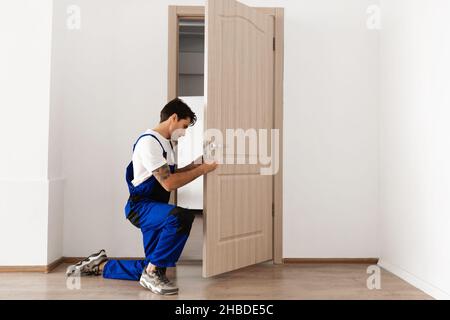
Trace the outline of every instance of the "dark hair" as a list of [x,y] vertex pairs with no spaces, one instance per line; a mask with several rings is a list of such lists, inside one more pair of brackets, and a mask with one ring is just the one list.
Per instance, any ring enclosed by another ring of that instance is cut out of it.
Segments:
[[190,126],[194,125],[197,119],[195,114],[185,102],[178,98],[175,98],[166,104],[161,111],[160,116],[160,122],[164,121],[174,114],[176,114],[179,120],[184,119],[190,118]]

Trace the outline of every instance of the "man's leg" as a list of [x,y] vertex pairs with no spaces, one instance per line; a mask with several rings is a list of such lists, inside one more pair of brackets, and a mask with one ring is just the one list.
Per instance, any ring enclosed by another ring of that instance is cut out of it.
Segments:
[[146,258],[150,263],[148,271],[156,267],[174,267],[180,256],[190,233],[191,227],[195,216],[192,210],[187,209],[180,207],[172,207],[167,216],[161,231],[157,235],[158,239],[155,241],[153,232],[143,229]]
[[135,209],[138,215],[138,220],[137,222],[143,234],[144,246],[147,259],[135,260],[110,260],[104,265],[103,274],[103,278],[130,280],[139,280],[143,271],[149,264],[147,253],[155,248],[159,238],[159,235],[164,225],[167,215],[175,206],[164,203],[148,202],[142,202],[137,205]]
[[142,260],[109,260],[101,266],[100,265],[100,270],[104,278],[112,279],[129,280],[139,281],[142,271],[146,265],[146,260],[140,259]]
[[174,267],[180,256],[189,235],[194,218],[195,217],[192,210],[187,209],[164,203],[152,203],[147,206],[141,206],[139,212],[139,222],[143,237],[146,260],[109,260],[103,267],[103,277],[115,279],[134,280],[139,280],[143,270],[148,267],[147,272],[153,271],[158,267],[164,268],[169,267]]
[[176,262],[180,256],[187,239],[194,219],[194,215],[192,211],[180,207],[168,206],[169,211],[165,213],[166,217],[162,227],[157,233],[151,229],[142,228],[144,239],[144,244],[148,265],[146,269],[142,274],[140,281],[141,285],[155,293],[166,295],[167,294],[178,294],[178,287],[166,277],[166,267],[174,267]]

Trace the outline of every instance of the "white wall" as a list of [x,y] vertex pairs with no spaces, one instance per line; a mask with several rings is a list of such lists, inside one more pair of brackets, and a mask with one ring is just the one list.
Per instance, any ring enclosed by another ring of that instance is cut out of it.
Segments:
[[47,233],[48,223],[49,187],[47,173],[48,164],[50,84],[52,1],[17,0],[0,2],[0,37],[1,41],[0,60],[0,145],[2,149],[0,160],[0,265],[44,265],[48,263],[47,247],[52,245],[48,243]]
[[[242,1],[250,6],[285,6],[285,138],[284,173],[284,257],[378,257],[376,228],[377,214],[377,159],[378,35],[365,29],[367,7],[374,1],[362,0],[290,0],[286,1]],[[167,5],[172,4],[202,5],[204,1],[90,0],[55,1],[54,34],[56,67],[55,76],[59,85],[58,103],[64,110],[62,117],[64,142],[62,171],[65,179],[64,192],[64,256],[82,256],[103,247],[113,256],[143,256],[140,232],[124,219],[123,207],[127,198],[124,170],[130,159],[132,144],[139,133],[157,123],[159,111],[166,102],[167,80]],[[73,32],[65,29],[66,7],[70,4],[78,4],[81,9],[81,29]]]
[[383,24],[381,39],[381,64],[382,68],[381,95],[381,136],[380,140],[381,152],[380,165],[381,265],[437,298],[450,298],[450,252],[449,248],[450,238],[449,228],[450,224],[450,81],[450,23],[448,16],[450,5],[449,1],[431,0],[382,0]]
[[[131,159],[132,145],[140,132],[155,124],[161,107],[166,101],[167,20],[167,4],[159,1],[59,1],[55,2],[54,31],[55,44],[60,47],[55,54],[60,58],[55,76],[61,84],[59,102],[64,111],[62,115],[64,144],[63,154],[64,198],[64,256],[84,256],[94,250],[105,248],[111,256],[143,256],[141,232],[125,220],[123,209],[128,195],[125,180],[125,168]],[[81,9],[81,30],[71,30],[66,29],[66,7],[70,4],[78,4]]]
[[284,173],[284,257],[328,258],[341,257],[378,257],[377,218],[378,201],[377,178],[378,152],[377,148],[378,66],[378,33],[366,29],[366,10],[369,5],[377,2],[356,0],[332,1],[320,0],[316,1],[293,1],[283,2],[286,6],[285,56]]

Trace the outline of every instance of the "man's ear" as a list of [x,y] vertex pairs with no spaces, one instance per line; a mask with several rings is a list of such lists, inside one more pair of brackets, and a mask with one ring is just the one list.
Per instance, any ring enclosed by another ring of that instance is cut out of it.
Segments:
[[178,117],[176,113],[174,113],[174,115],[173,113],[171,117],[173,122],[177,122],[178,121]]

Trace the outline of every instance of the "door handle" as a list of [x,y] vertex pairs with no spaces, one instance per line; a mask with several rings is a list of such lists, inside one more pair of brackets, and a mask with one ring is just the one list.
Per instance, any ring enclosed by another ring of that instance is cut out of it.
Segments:
[[213,143],[210,144],[210,148],[213,150],[215,150],[215,149],[223,147],[223,145],[221,144],[217,144],[213,142]]
[[219,148],[223,148],[227,146],[226,144],[221,144],[209,141],[205,143],[205,149],[207,146],[210,150],[214,150]]

